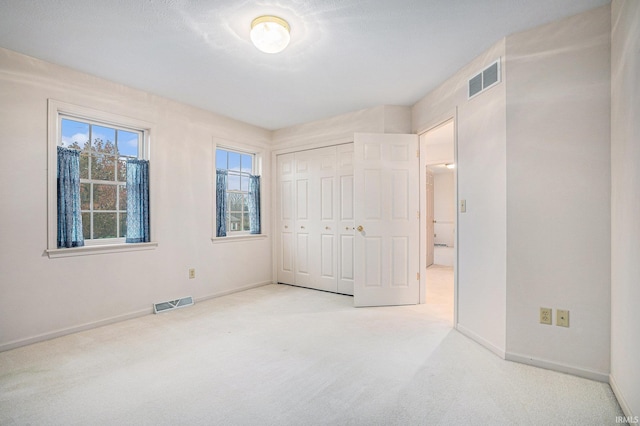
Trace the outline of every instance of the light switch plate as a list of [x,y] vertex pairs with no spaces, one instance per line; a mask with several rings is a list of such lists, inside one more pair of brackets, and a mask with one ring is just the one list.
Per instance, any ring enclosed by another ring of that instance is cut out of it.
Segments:
[[460,211],[461,213],[465,213],[466,211],[466,200],[460,200]]

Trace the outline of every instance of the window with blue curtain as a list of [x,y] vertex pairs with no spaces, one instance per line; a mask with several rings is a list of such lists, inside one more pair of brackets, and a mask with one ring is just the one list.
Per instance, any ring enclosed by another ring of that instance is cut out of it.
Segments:
[[83,227],[81,211],[80,180],[80,152],[75,149],[71,149],[57,146],[57,247],[59,248],[84,247]]
[[126,181],[127,197],[127,218],[126,243],[133,243],[150,242],[149,201],[149,163],[147,160],[127,159],[127,177]]
[[217,222],[216,231],[216,237],[225,237],[227,234],[226,230],[227,218],[227,174],[228,176],[227,170],[216,169],[216,224]]
[[216,153],[216,237],[247,234],[261,234],[260,195],[260,177],[255,174],[255,155],[241,152],[217,148]]
[[260,201],[260,176],[250,175],[249,178],[249,184],[248,203],[250,223],[250,234],[261,234]]
[[143,159],[145,132],[128,127],[122,127],[64,114],[60,116],[60,131],[57,136],[57,203],[57,247],[62,248],[116,244],[150,242],[149,161]]

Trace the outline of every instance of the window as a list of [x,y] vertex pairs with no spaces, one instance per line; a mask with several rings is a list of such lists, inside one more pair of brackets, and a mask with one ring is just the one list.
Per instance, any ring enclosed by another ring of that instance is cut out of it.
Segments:
[[124,129],[61,115],[61,132],[58,146],[80,150],[80,185],[82,228],[85,244],[90,244],[96,240],[118,239],[123,243],[126,236],[127,224],[127,159],[139,159],[142,149],[143,132],[138,130]]
[[48,250],[49,257],[56,257],[105,252],[137,250],[155,247],[157,243],[151,243],[149,211],[149,166],[147,157],[150,127],[147,123],[91,109],[49,100],[49,148],[48,177],[49,181]]
[[217,225],[216,236],[221,237],[233,235],[252,234],[260,234],[260,185],[259,176],[255,176],[256,170],[255,155],[231,150],[218,148],[216,152],[216,200],[217,210],[216,215]]

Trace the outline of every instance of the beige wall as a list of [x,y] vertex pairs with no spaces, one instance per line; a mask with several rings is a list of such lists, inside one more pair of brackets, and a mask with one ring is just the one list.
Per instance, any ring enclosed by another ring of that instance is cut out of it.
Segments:
[[411,133],[411,107],[382,105],[377,107],[361,110],[286,128],[274,131],[272,135],[272,145],[278,149],[299,148],[309,146],[318,146],[339,143],[353,142],[354,133]]
[[504,40],[501,40],[417,103],[412,112],[414,131],[420,133],[456,115],[457,141],[457,172],[458,198],[467,200],[467,212],[458,214],[458,320],[456,327],[503,358],[505,353],[506,271],[506,137],[505,84],[501,83],[472,99],[467,100],[467,80],[497,59],[504,57]]
[[[213,138],[264,148],[269,159],[270,132],[182,104],[6,50],[0,49],[0,195],[4,201],[1,205],[0,292],[3,307],[0,311],[0,350],[89,326],[151,312],[152,303],[189,295],[201,298],[271,281],[271,243],[268,238],[257,241],[216,244],[211,242],[213,215]],[[156,250],[50,259],[44,253],[47,242],[47,101],[48,97],[153,123],[151,154],[151,183],[152,225],[158,245]],[[263,192],[263,219],[268,229],[270,218],[270,191],[267,183]],[[263,169],[264,183],[270,180],[268,160]],[[196,279],[188,280],[188,268],[196,268]],[[249,258],[253,267],[246,268]]]
[[[609,75],[609,7],[605,6],[555,23],[507,37],[418,102],[413,109],[413,129],[419,133],[456,114],[458,198],[466,200],[467,213],[459,213],[458,312],[458,329],[500,355],[516,360],[606,381],[609,370],[610,224],[609,203],[610,190],[609,141],[610,118]],[[466,98],[467,80],[499,57],[503,58],[502,83],[470,100]],[[544,326],[538,323],[540,306],[571,310],[571,327]]]
[[612,54],[611,58],[612,96],[611,156],[612,178],[611,210],[612,222],[611,327],[611,384],[627,416],[640,416],[640,371],[639,364],[640,344],[640,323],[638,316],[640,304],[640,109],[640,4],[637,0],[614,0],[612,4]]
[[[569,371],[585,376],[607,381],[609,370],[610,308],[610,69],[610,7],[606,6],[528,31],[509,36],[506,41],[507,157],[507,344],[508,358]],[[554,325],[557,309],[570,309],[570,328],[542,325],[538,323],[540,306],[554,308]]]

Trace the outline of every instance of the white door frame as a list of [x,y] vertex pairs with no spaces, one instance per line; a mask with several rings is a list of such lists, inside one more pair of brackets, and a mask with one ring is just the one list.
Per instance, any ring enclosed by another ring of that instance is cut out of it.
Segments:
[[[454,111],[441,117],[430,124],[417,133],[420,137],[425,134],[453,120],[454,134],[453,140],[454,146],[454,160],[456,166],[454,170],[454,197],[456,205],[456,210],[454,227],[455,231],[454,236],[454,298],[453,307],[454,313],[453,324],[455,329],[458,323],[458,272],[459,264],[458,260],[459,256],[459,220],[458,197],[458,153],[457,126],[458,122],[457,107]],[[420,147],[420,218],[421,216],[420,226],[420,303],[426,303],[426,224],[423,219],[427,216],[425,199],[426,191],[424,179],[425,173],[422,166],[426,164],[425,153],[421,142]]]

